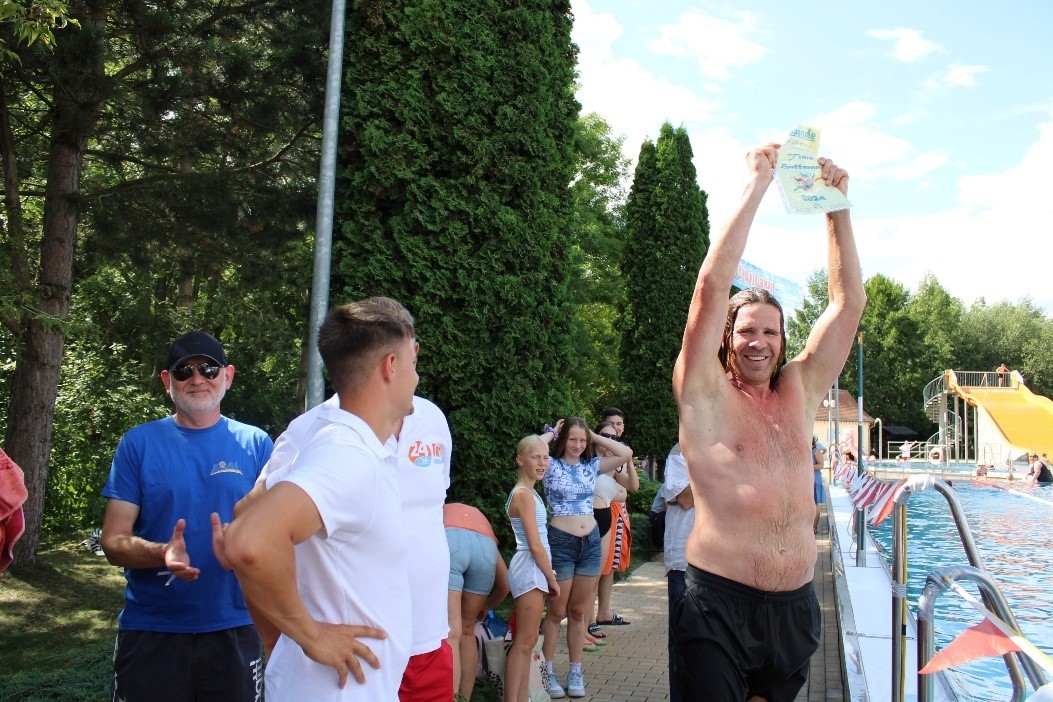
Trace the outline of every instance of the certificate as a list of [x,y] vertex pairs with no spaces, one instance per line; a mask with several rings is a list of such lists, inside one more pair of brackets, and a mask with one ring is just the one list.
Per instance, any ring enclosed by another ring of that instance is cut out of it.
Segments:
[[850,208],[851,204],[837,188],[825,184],[822,180],[818,157],[819,129],[806,125],[800,125],[792,129],[788,137],[778,152],[778,162],[773,171],[773,177],[788,213],[827,213]]

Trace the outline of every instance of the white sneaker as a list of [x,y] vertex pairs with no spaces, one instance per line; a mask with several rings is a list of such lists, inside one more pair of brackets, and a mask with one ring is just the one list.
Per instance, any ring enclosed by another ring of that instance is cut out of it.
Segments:
[[564,689],[560,686],[557,675],[555,671],[549,672],[548,689],[548,694],[551,699],[559,699],[566,696]]
[[585,696],[585,685],[582,671],[580,673],[568,672],[567,687],[567,692],[571,698],[580,698]]

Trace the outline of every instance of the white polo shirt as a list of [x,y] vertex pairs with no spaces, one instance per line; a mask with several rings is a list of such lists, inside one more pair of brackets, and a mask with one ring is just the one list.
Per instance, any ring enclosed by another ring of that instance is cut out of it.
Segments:
[[409,659],[413,621],[407,559],[407,531],[402,519],[395,455],[377,439],[370,427],[358,416],[339,410],[315,418],[308,441],[289,464],[271,472],[267,479],[268,489],[279,482],[289,482],[304,490],[317,508],[324,528],[294,548],[298,592],[311,616],[322,622],[374,626],[388,633],[385,639],[363,639],[382,663],[380,670],[363,663],[366,682],[362,685],[350,677],[342,690],[339,686],[336,670],[308,659],[298,644],[282,634],[267,663],[265,677],[267,698],[273,702],[309,700],[327,701],[363,700],[387,702],[397,699],[403,673]]
[[409,540],[408,556],[411,594],[414,614],[411,656],[437,650],[449,634],[448,607],[448,591],[450,559],[443,521],[443,506],[450,483],[450,460],[452,453],[452,438],[445,415],[435,404],[423,398],[414,396],[414,413],[405,417],[397,440],[391,436],[386,447],[398,456],[397,474],[401,496],[402,514]]
[[684,510],[675,501],[678,495],[689,486],[689,481],[686,461],[677,443],[667,457],[665,468],[665,480],[659,491],[666,503],[666,521],[664,539],[664,563],[667,574],[670,570],[686,571],[687,566],[686,553],[686,544],[694,523],[694,507]]
[[[408,559],[413,610],[413,629],[411,656],[436,650],[449,635],[448,608],[449,553],[443,523],[443,506],[450,481],[452,437],[445,415],[433,402],[414,395],[414,412],[405,418],[397,441],[391,436],[386,447],[398,457],[396,472],[400,489],[402,518],[409,538]],[[316,429],[316,420],[328,421],[346,412],[340,409],[338,395],[333,395],[329,400],[294,419],[277,441],[270,459],[263,469],[260,479],[291,463]]]

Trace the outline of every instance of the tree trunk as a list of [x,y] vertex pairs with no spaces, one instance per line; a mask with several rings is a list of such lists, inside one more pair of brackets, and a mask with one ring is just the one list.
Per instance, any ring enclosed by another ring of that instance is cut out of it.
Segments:
[[23,331],[13,378],[6,443],[8,455],[23,468],[29,496],[24,506],[26,530],[15,549],[15,563],[34,564],[41,531],[53,422],[71,292],[73,259],[80,211],[79,190],[84,151],[97,122],[102,100],[104,26],[107,2],[73,2],[70,14],[81,22],[81,28],[69,27],[56,34],[55,63],[56,67],[51,142],[48,158],[37,304],[33,313],[22,320]]

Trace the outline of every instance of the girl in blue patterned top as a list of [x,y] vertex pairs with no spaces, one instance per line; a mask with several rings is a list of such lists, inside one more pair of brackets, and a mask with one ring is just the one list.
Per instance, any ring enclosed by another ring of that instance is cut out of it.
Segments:
[[[596,479],[600,472],[609,473],[632,459],[632,449],[616,440],[594,434],[582,418],[570,417],[557,423],[555,431],[540,436],[545,441],[554,441],[551,447],[549,467],[543,478],[546,498],[553,515],[547,531],[553,566],[559,586],[559,595],[551,598],[547,615],[542,623],[543,651],[550,674],[549,695],[556,699],[566,694],[551,669],[561,619],[569,614],[567,639],[570,665],[566,695],[582,698],[585,694],[581,664],[587,624],[586,612],[590,609],[600,571],[600,537],[593,511],[593,498]],[[603,457],[594,455],[593,445],[602,447],[611,454]]]

